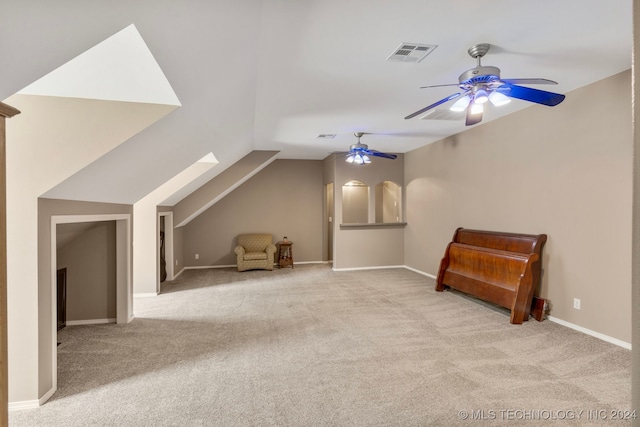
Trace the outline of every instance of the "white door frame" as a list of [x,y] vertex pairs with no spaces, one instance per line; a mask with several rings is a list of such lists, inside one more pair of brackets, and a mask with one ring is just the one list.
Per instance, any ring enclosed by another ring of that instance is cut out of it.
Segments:
[[110,221],[116,221],[116,322],[120,324],[130,322],[133,317],[133,299],[131,257],[132,240],[131,231],[131,214],[105,214],[101,215],[51,215],[51,311],[52,315],[51,322],[52,328],[51,341],[52,363],[52,384],[54,393],[57,387],[57,300],[55,296],[57,292],[57,224]]
[[174,259],[173,236],[173,212],[159,212],[158,215],[157,226],[157,230],[156,234],[158,243],[157,246],[157,293],[160,294],[160,261],[159,263],[160,255],[160,217],[164,217],[165,225],[164,223],[165,241],[165,255],[167,276],[167,280],[174,280],[174,269],[175,263]]

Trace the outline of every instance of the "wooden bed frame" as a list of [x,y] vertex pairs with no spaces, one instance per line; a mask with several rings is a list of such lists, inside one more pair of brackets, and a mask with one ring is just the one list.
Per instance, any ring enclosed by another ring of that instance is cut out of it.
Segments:
[[436,285],[436,291],[444,291],[447,286],[511,310],[510,323],[519,324],[528,320],[534,304],[534,317],[539,321],[543,319],[543,311],[544,299],[538,298],[534,299],[534,293],[539,293],[541,275],[542,249],[547,239],[546,234],[535,235],[475,230],[459,228],[455,231],[452,241],[447,247],[439,269]]

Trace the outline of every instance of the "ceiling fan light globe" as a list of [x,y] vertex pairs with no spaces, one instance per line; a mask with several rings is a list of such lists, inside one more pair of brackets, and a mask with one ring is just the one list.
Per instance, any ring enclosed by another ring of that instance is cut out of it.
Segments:
[[347,161],[347,162],[355,164],[361,164],[361,161],[359,153],[352,153],[348,156]]
[[489,99],[489,97],[487,93],[484,89],[480,89],[475,93],[474,100],[474,104],[482,104],[486,103]]
[[362,155],[362,159],[364,164],[368,164],[372,162],[371,161],[370,158],[366,155]]
[[484,113],[483,112],[483,104],[476,103],[474,102],[470,107],[470,114],[475,115]]
[[450,108],[450,110],[456,112],[460,112],[465,111],[471,101],[471,97],[468,95],[466,95],[455,102]]
[[510,98],[503,94],[497,91],[494,91],[489,94],[489,99],[494,106],[500,106],[505,105],[511,102]]

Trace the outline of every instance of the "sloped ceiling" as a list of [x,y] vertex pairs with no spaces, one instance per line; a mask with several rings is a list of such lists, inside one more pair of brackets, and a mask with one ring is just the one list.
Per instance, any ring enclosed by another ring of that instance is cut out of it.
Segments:
[[77,98],[83,98],[181,106],[179,101],[151,53],[134,25],[132,24],[54,70],[17,93],[23,94]]
[[[5,2],[0,20],[0,63],[4,72],[0,84],[0,100],[6,98],[131,24],[135,25],[183,106],[85,167],[63,183],[55,197],[123,203],[136,202],[211,151],[221,163],[210,171],[212,178],[252,150],[279,150],[281,158],[322,159],[330,152],[344,150],[354,141],[353,131],[370,132],[361,141],[380,151],[405,152],[466,129],[463,122],[407,119],[403,117],[452,93],[454,88],[417,89],[424,85],[455,83],[459,75],[476,64],[466,51],[471,45],[482,42],[493,44],[482,64],[500,67],[504,78],[544,77],[560,82],[550,90],[565,93],[631,67],[631,0],[496,1],[450,0],[306,0],[222,0],[174,2],[153,0],[98,2],[54,1]],[[403,41],[438,45],[426,59],[416,65],[385,60]],[[488,111],[484,123],[523,108],[545,108],[516,100],[504,108]],[[338,134],[328,141],[315,138],[320,133]]]
[[[252,149],[256,66],[256,43],[260,19],[261,1],[232,1],[190,2],[148,1],[83,2],[63,0],[55,4],[44,2],[10,2],[2,5],[3,11],[0,17],[0,47],[3,75],[0,85],[0,99],[5,99],[133,23],[141,35],[182,105],[162,120],[148,127],[68,178],[63,185],[67,188],[54,195],[61,198],[120,203],[134,203],[212,151],[220,163],[215,169],[228,167]],[[22,108],[22,116],[30,113]]]

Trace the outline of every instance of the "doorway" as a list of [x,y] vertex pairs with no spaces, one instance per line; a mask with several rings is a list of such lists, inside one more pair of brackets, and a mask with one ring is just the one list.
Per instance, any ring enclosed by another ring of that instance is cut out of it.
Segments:
[[325,223],[325,229],[326,259],[328,262],[332,262],[333,258],[334,223],[335,214],[334,209],[334,183],[330,183],[325,186],[325,194],[326,198],[325,202],[326,208],[326,213],[324,221]]
[[[157,248],[157,263],[158,267],[157,276],[157,293],[159,294],[161,291],[160,283],[166,280],[170,281],[174,279],[174,267],[175,263],[174,259],[173,240],[173,212],[159,212],[158,215],[157,239],[158,243]],[[163,264],[166,271],[163,279]]]
[[57,331],[59,331],[66,326],[66,302],[67,298],[66,291],[66,282],[67,268],[62,268],[57,270],[57,279],[56,283],[57,289]]
[[57,225],[61,224],[109,221],[115,221],[116,229],[116,274],[116,323],[122,324],[131,322],[133,315],[133,300],[131,256],[132,239],[131,230],[131,214],[106,214],[102,215],[51,215],[50,252],[50,275],[51,315],[50,319],[51,325],[50,334],[51,364],[51,379],[52,389],[41,399],[43,403],[50,398],[57,389],[57,297],[57,250]]
[[167,278],[166,260],[165,239],[165,217],[160,215],[159,220],[159,226],[160,230],[159,237],[159,242],[160,246],[159,251],[159,259],[160,271],[159,275],[160,279],[160,283],[164,282]]

